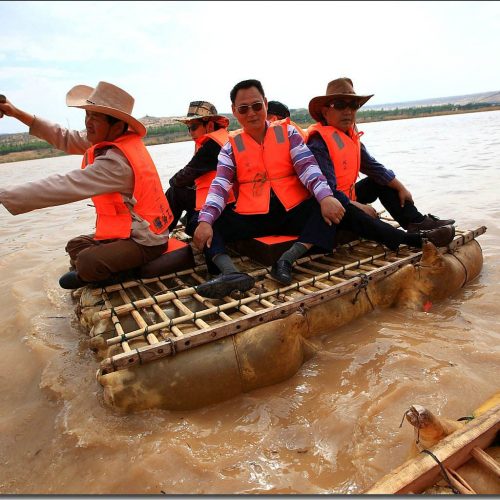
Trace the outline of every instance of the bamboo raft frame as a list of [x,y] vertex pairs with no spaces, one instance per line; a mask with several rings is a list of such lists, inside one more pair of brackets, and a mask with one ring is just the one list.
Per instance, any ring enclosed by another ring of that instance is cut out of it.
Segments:
[[456,492],[462,494],[478,494],[457,471],[458,468],[473,458],[480,468],[491,472],[500,478],[500,463],[483,450],[494,443],[500,430],[500,405],[497,405],[478,417],[468,422],[465,426],[446,437],[430,450],[422,450],[427,452],[409,460],[382,478],[364,494],[410,494],[421,493],[426,489],[434,486],[444,478],[451,492]]
[[[382,245],[366,240],[357,240],[339,247],[331,254],[320,254],[303,257],[296,262],[293,269],[294,284],[273,288],[278,284],[269,278],[270,267],[265,267],[246,257],[239,255],[231,255],[243,271],[256,278],[256,287],[234,298],[226,297],[222,300],[204,298],[198,294],[195,287],[208,279],[206,264],[155,278],[135,280],[92,290],[102,309],[94,315],[95,321],[111,319],[113,330],[106,332],[107,346],[116,346],[122,351],[101,361],[99,372],[103,375],[136,365],[151,362],[246,330],[260,324],[287,316],[297,310],[302,310],[354,291],[360,292],[369,282],[381,280],[409,263],[416,264],[422,256],[422,251],[402,245],[397,252],[391,251]],[[472,231],[457,231],[454,240],[441,252],[451,251],[464,245],[486,231],[486,226]],[[144,347],[132,348],[128,343],[139,338],[148,343]],[[186,240],[188,236],[179,231],[176,236]],[[390,218],[385,221],[395,223]]]

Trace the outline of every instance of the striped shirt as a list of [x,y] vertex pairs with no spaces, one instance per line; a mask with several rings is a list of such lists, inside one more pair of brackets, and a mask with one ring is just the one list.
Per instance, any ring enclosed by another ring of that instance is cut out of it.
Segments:
[[[231,143],[228,141],[222,148],[218,156],[217,173],[211,185],[205,202],[198,217],[198,221],[212,224],[219,217],[227,202],[229,192],[236,178],[236,163]],[[305,144],[302,137],[292,125],[287,125],[287,129],[290,148],[290,155],[294,169],[300,180],[318,202],[328,196],[332,196],[332,191],[329,187],[325,177],[321,172],[313,154]],[[266,122],[266,127],[269,127],[269,122]]]

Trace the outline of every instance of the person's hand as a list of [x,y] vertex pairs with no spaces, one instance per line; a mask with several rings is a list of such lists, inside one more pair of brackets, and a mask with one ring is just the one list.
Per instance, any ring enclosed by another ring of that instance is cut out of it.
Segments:
[[0,118],[1,118],[5,115],[9,116],[13,116],[15,112],[16,108],[8,101],[5,95],[1,94],[0,95]]
[[321,200],[320,205],[323,218],[328,225],[339,224],[345,214],[345,210],[341,203],[337,199],[332,196],[327,196]]
[[407,201],[413,204],[413,200],[411,192],[402,185],[398,190],[398,194],[400,202],[401,207],[404,207],[406,201]]
[[6,103],[6,97],[2,94],[0,94],[0,117],[1,119],[4,115],[4,111],[2,109],[1,105]]
[[15,118],[30,127],[35,119],[34,115],[21,110],[13,105],[6,97],[6,96],[0,93],[0,120],[4,115]]
[[213,234],[213,230],[211,225],[206,222],[202,221],[198,225],[194,233],[193,238],[193,245],[201,251],[204,249],[205,245],[210,248],[212,242]]
[[351,200],[350,204],[351,203],[364,212],[369,216],[373,218],[378,218],[378,214],[376,210],[370,205],[363,204],[358,202],[354,201]]

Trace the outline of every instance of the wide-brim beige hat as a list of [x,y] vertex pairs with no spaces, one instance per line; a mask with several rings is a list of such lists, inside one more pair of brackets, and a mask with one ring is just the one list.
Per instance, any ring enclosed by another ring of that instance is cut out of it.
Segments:
[[174,118],[175,121],[178,121],[186,124],[194,120],[214,121],[224,127],[229,126],[229,120],[226,116],[219,115],[215,106],[209,102],[205,101],[193,101],[190,102],[187,115],[182,117]]
[[66,95],[66,103],[68,107],[76,107],[109,115],[127,123],[139,136],[144,137],[147,133],[146,128],[140,121],[131,116],[134,104],[134,98],[126,92],[115,85],[105,82],[99,82],[96,88],[84,85],[78,85],[72,88]]
[[352,80],[350,78],[343,77],[334,80],[328,83],[326,93],[326,95],[314,97],[309,103],[309,112],[312,118],[317,121],[323,121],[323,116],[321,111],[322,107],[332,102],[334,98],[339,98],[356,99],[359,103],[360,107],[366,103],[375,94],[367,95],[359,95],[355,93]]

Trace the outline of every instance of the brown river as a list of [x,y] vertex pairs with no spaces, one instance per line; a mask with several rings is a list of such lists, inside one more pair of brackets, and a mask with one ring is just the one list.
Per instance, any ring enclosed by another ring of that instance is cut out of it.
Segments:
[[[70,294],[58,286],[58,277],[69,269],[64,246],[71,237],[92,231],[95,216],[87,201],[38,211],[14,217],[0,206],[0,352],[4,352],[0,371],[0,494],[296,494],[361,493],[406,458],[414,431],[406,422],[400,427],[403,414],[411,404],[420,404],[452,419],[467,415],[499,389],[500,217],[500,111],[477,113],[362,124],[363,141],[372,155],[392,170],[410,188],[419,211],[457,220],[457,227],[468,230],[487,225],[487,232],[478,238],[483,250],[484,266],[481,275],[449,299],[434,304],[428,312],[381,308],[337,330],[312,338],[319,351],[291,379],[202,409],[182,412],[156,410],[127,415],[105,405],[95,375],[99,363],[88,347],[86,332],[79,326]],[[80,157],[74,156],[0,164],[0,185],[17,184],[80,167]],[[169,177],[186,163],[194,152],[192,142],[149,147],[166,188]]]

